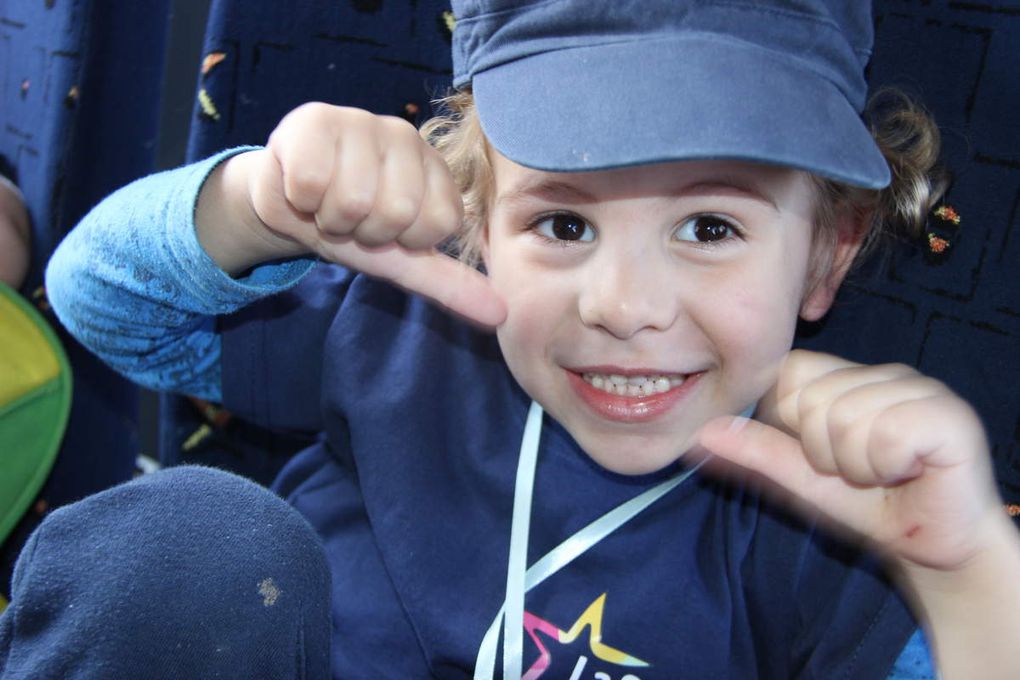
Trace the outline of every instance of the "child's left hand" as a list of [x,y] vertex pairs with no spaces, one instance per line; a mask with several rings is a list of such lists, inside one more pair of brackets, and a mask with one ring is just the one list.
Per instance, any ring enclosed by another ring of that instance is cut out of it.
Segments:
[[980,419],[970,406],[941,383],[902,365],[865,366],[824,354],[796,350],[787,356],[775,385],[759,404],[756,420],[726,417],[707,422],[698,435],[699,444],[719,458],[770,479],[791,494],[794,504],[806,504],[871,543],[873,548],[893,560],[935,651],[941,678],[1018,678],[1020,663],[1014,651],[1020,624],[1020,535],[1004,512],[995,485],[987,443]]
[[1001,509],[992,473],[987,442],[980,419],[970,406],[941,383],[902,365],[863,366],[829,355],[798,350],[788,354],[775,386],[760,402],[756,420],[722,417],[708,423],[700,433],[699,444],[717,456],[766,477],[824,515],[874,543],[876,549],[907,568],[922,567],[951,573],[989,546]]

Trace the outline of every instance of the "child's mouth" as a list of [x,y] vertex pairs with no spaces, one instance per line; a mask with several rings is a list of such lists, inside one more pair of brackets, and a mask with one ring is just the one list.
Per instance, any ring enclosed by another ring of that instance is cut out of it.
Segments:
[[703,372],[687,374],[646,372],[628,375],[611,372],[590,371],[567,371],[568,379],[575,392],[587,406],[599,416],[613,421],[634,423],[651,421],[667,413],[693,389]]
[[682,385],[687,377],[683,375],[641,375],[627,376],[616,374],[586,373],[581,374],[584,381],[596,389],[620,396],[635,397],[648,396],[665,393],[675,387]]

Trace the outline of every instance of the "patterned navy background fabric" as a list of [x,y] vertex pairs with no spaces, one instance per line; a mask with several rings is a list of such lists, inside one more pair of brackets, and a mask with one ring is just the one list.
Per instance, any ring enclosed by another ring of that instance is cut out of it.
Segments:
[[[119,186],[150,171],[158,128],[158,103],[168,0],[127,3],[105,0],[0,0],[0,171],[17,181],[25,195],[33,229],[33,266],[22,292],[33,300],[50,252],[63,236],[92,205]],[[138,447],[138,390],[99,362],[64,333],[60,333],[74,371],[73,406],[61,452],[36,505],[0,549],[0,592],[7,591],[9,570],[18,548],[46,511],[130,478]]]
[[448,88],[451,76],[448,3],[438,0],[355,2],[321,2],[273,3],[255,14],[247,2],[213,1],[204,53],[221,55],[222,60],[201,78],[200,89],[206,92],[216,114],[198,104],[189,151],[192,160],[226,147],[244,143],[262,143],[287,111],[306,101],[326,101],[414,119],[428,113],[430,98]]
[[[36,242],[33,271],[24,292],[31,295],[51,248],[94,202],[116,187],[154,170],[163,68],[182,59],[204,61],[192,101],[187,158],[195,159],[231,145],[263,142],[283,114],[303,101],[316,100],[358,106],[419,121],[428,115],[430,98],[443,91],[450,79],[449,26],[445,3],[438,0],[352,0],[255,3],[239,0],[213,0],[202,55],[175,54],[175,44],[166,45],[169,0],[121,3],[98,0],[0,0],[0,169],[17,180],[27,196]],[[1020,3],[1015,1],[881,0],[876,3],[876,49],[870,72],[873,85],[894,84],[919,96],[935,114],[943,131],[947,161],[956,178],[947,199],[961,214],[960,226],[940,258],[932,258],[926,238],[898,244],[891,255],[874,258],[856,273],[825,323],[805,329],[799,344],[865,362],[903,361],[947,382],[979,408],[989,431],[1000,486],[1008,503],[1020,503],[1020,281],[1020,74]],[[137,448],[137,393],[69,342],[77,383],[71,426],[39,512],[127,477]],[[193,459],[233,467],[265,482],[299,441],[264,432],[183,400],[167,399],[160,457],[167,463]],[[17,533],[3,550],[7,562],[16,549]]]
[[890,258],[876,257],[847,285],[821,331],[801,343],[867,363],[898,361],[917,366],[923,372],[943,380],[977,407],[989,431],[1001,489],[1008,502],[1020,502],[1020,275],[1020,48],[1020,2],[950,2],[888,0],[876,3],[876,46],[870,70],[872,86],[893,85],[919,96],[936,117],[942,131],[947,163],[955,178],[946,200],[961,213],[959,232],[938,264],[927,257],[928,239],[900,244]]

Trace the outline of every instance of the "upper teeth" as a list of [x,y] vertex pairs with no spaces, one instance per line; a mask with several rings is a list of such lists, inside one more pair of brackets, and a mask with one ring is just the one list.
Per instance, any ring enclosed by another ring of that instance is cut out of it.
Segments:
[[643,375],[627,376],[612,374],[582,373],[583,379],[597,389],[613,394],[624,396],[645,396],[665,392],[684,383],[684,375]]

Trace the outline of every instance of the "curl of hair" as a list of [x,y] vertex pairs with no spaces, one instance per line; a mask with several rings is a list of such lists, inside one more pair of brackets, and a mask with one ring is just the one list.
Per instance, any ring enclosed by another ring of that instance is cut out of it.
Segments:
[[818,198],[818,237],[824,244],[836,238],[835,222],[838,216],[849,210],[866,231],[858,259],[888,240],[913,239],[924,229],[928,214],[949,185],[949,174],[940,163],[941,139],[939,130],[930,114],[914,99],[902,91],[892,88],[879,89],[870,99],[862,116],[891,170],[891,183],[883,189],[877,190],[854,187],[829,179],[814,177]]
[[438,114],[424,123],[420,130],[421,136],[438,151],[447,164],[460,191],[464,206],[464,225],[447,247],[462,261],[474,266],[481,261],[481,245],[488,216],[489,203],[493,186],[493,172],[488,153],[488,145],[475,110],[474,99],[469,91],[459,91],[436,102]]

